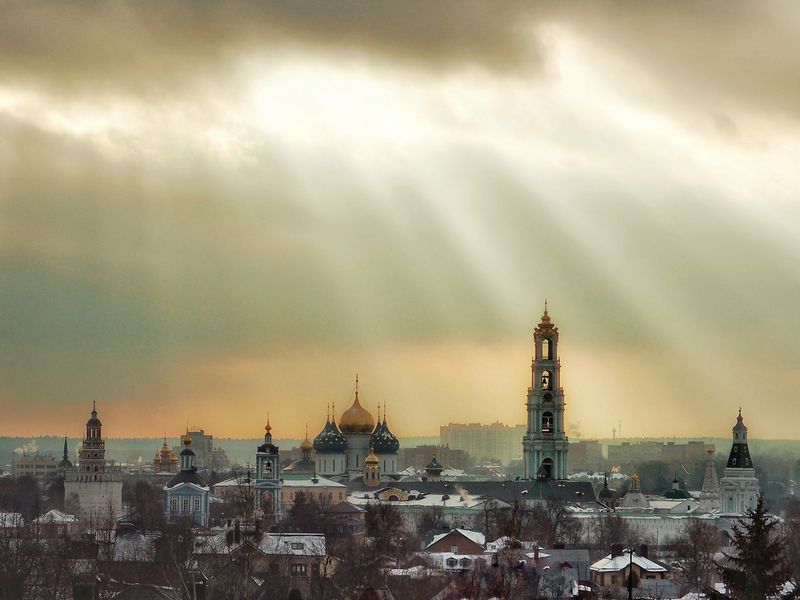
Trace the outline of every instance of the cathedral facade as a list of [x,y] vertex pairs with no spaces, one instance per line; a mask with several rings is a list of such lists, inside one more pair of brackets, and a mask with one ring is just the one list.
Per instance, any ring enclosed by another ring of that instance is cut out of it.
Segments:
[[372,453],[377,457],[380,473],[393,474],[398,472],[398,459],[399,441],[389,428],[386,420],[385,409],[382,422],[379,415],[377,422],[369,412],[360,404],[358,376],[356,376],[354,403],[342,414],[337,426],[335,415],[328,415],[325,425],[313,442],[315,456],[316,472],[323,476],[350,480],[363,476],[366,457]]
[[534,354],[531,365],[532,383],[528,390],[526,403],[527,415],[527,431],[523,438],[523,450],[524,478],[545,480],[552,479],[567,479],[568,439],[566,435],[564,414],[565,410],[564,392],[560,384],[560,361],[558,357],[558,347],[559,337],[558,328],[553,324],[546,308],[540,322],[534,330]]
[[184,449],[180,452],[180,469],[167,483],[164,487],[164,513],[167,519],[172,522],[190,522],[203,527],[208,527],[209,509],[209,486],[197,472],[195,452],[190,448],[192,440],[188,433],[183,438]]
[[74,514],[91,528],[113,526],[114,522],[122,516],[122,469],[107,462],[105,456],[105,442],[102,436],[102,424],[98,416],[95,405],[85,427],[85,437],[79,453],[79,460],[76,466],[65,468],[65,510]]

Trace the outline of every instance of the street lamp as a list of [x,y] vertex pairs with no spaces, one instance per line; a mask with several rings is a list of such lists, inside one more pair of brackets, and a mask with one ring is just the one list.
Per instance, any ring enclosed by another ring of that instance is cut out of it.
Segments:
[[633,581],[632,574],[633,576],[632,565],[632,558],[634,551],[633,546],[629,547],[623,551],[629,553],[629,565],[628,588],[628,599],[633,600]]

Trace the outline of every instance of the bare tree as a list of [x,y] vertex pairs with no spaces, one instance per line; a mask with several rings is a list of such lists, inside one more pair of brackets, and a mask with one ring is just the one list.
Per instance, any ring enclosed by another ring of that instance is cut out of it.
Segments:
[[533,511],[534,530],[538,539],[546,548],[556,544],[575,544],[580,539],[581,529],[581,524],[570,511],[568,503],[563,499],[555,497],[549,497],[542,503],[537,504]]
[[18,600],[25,597],[25,593],[34,582],[34,571],[33,566],[37,564],[41,557],[42,547],[41,541],[35,530],[30,524],[25,522],[18,513],[12,513],[5,517],[11,523],[4,523],[4,530],[0,535],[0,591],[0,600]]
[[188,600],[193,600],[197,598],[195,571],[192,558],[193,548],[193,535],[191,518],[182,521],[169,524],[164,527],[162,535],[156,542],[155,566],[166,581],[175,589],[180,591],[184,598]]
[[788,561],[791,566],[793,579],[796,585],[800,586],[800,499],[796,498],[792,498],[785,504],[784,515],[783,534],[786,541],[786,553]]
[[676,570],[683,582],[687,591],[704,589],[711,586],[716,570],[715,555],[722,546],[719,531],[714,525],[697,520],[690,520],[673,544],[673,549],[677,557]]

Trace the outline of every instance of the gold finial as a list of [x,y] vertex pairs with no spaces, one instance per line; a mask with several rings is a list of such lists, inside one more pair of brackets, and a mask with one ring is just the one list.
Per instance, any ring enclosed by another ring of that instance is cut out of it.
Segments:
[[383,422],[385,425],[386,421],[386,402],[384,402],[383,407]]
[[355,402],[358,403],[359,397],[359,380],[358,373],[356,373],[355,384]]
[[335,401],[332,401],[331,406],[331,421],[334,425],[335,423]]
[[272,432],[271,431],[270,416],[268,411],[267,415],[267,419],[265,427],[265,431],[268,433]]
[[380,423],[381,405],[381,404],[379,401],[377,404],[377,422]]
[[308,439],[308,426],[306,422],[305,427],[305,439]]
[[544,310],[544,314],[547,315],[548,313],[548,302],[546,298],[545,299],[544,306],[545,306]]
[[192,442],[192,438],[190,436],[188,432],[188,426],[187,428],[187,432],[183,438],[183,442],[184,446],[188,447]]

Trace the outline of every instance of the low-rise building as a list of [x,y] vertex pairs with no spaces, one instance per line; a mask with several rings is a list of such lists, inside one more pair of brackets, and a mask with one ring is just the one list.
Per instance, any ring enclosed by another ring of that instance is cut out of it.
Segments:
[[645,555],[638,554],[634,552],[623,551],[621,546],[615,545],[609,555],[597,561],[590,566],[593,581],[596,585],[607,588],[620,588],[628,585],[628,578],[632,571],[632,584],[634,588],[640,587],[640,583],[645,580],[654,580],[669,579],[670,573],[666,566],[650,559]]
[[79,532],[78,520],[75,515],[67,514],[55,509],[53,509],[33,520],[33,522],[40,535],[45,538],[58,538],[75,535]]

